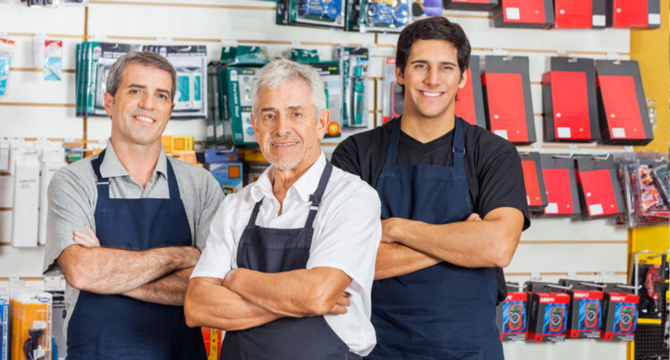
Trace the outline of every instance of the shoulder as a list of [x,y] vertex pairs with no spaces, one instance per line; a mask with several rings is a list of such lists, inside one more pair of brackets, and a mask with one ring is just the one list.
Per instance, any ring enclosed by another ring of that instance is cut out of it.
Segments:
[[372,151],[376,145],[387,139],[390,133],[390,122],[380,127],[351,135],[340,143],[336,149],[336,152],[344,150],[348,152],[353,152],[359,153],[367,150]]
[[378,195],[375,189],[371,187],[368,183],[364,181],[357,175],[355,175],[340,169],[334,166],[333,171],[324,195],[324,201],[335,202],[342,202],[353,197],[369,197],[378,201]]
[[185,181],[187,185],[206,185],[216,183],[216,181],[213,177],[210,172],[203,168],[183,161],[172,157],[168,156],[168,160],[172,166],[179,183]]
[[51,186],[58,187],[64,187],[68,186],[73,187],[94,187],[97,180],[95,173],[91,164],[91,161],[97,158],[97,154],[96,156],[89,157],[63,167],[56,171],[50,183]]

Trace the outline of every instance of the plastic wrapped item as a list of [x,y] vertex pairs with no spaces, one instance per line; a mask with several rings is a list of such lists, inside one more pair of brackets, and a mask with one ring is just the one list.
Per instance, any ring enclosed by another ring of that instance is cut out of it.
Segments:
[[6,91],[7,82],[11,64],[11,60],[13,55],[14,47],[14,41],[4,39],[0,38],[0,96],[4,95]]
[[43,66],[44,70],[44,80],[51,81],[61,81],[62,77],[62,40],[45,40],[44,45],[44,62]]
[[[618,164],[620,181],[623,187],[627,210],[624,218],[620,218],[618,222],[627,224],[629,228],[653,225],[667,225],[670,218],[670,207],[656,183],[663,181],[663,168],[667,166],[667,157],[657,153],[630,153],[622,156],[619,160]],[[654,169],[659,174],[655,180]],[[659,186],[667,186],[667,182]]]
[[365,32],[399,33],[403,27],[409,24],[411,20],[411,5],[409,0],[353,0],[349,2],[347,20],[347,30]]

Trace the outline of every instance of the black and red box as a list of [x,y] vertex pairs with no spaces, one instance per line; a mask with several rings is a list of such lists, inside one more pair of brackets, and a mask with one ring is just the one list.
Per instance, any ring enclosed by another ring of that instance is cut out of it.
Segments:
[[544,215],[553,216],[570,216],[579,215],[581,211],[578,188],[576,180],[575,165],[574,159],[570,156],[554,154],[541,154],[540,156],[548,204],[544,209]]
[[529,317],[527,339],[538,342],[560,342],[564,341],[566,335],[568,320],[568,309],[570,301],[570,296],[564,293],[550,292],[531,292],[529,310]]
[[653,133],[649,118],[639,66],[637,61],[622,61],[596,60],[598,108],[602,140],[604,144],[619,145],[645,145],[653,140]]
[[607,0],[606,6],[607,18],[607,27],[624,28],[660,28],[661,23],[660,0]]
[[467,79],[466,84],[463,88],[458,90],[455,101],[455,115],[461,117],[470,124],[486,128],[486,122],[484,104],[481,81],[480,68],[480,58],[476,55],[471,55],[467,72]]
[[601,340],[634,341],[634,336],[638,318],[638,312],[639,296],[625,291],[618,292],[606,291],[603,296],[603,317],[601,335]]
[[561,279],[559,283],[564,286],[568,286],[572,288],[565,291],[571,298],[569,309],[568,326],[566,333],[568,338],[600,338],[601,334],[603,293],[596,284],[582,281]]
[[555,28],[560,29],[573,29],[577,28],[596,29],[604,29],[607,23],[606,8],[607,10],[606,0],[554,0],[555,18]]
[[482,84],[484,99],[486,106],[486,116],[487,126],[490,131],[516,144],[530,144],[536,141],[535,127],[530,86],[529,69],[529,57],[517,56],[485,56],[485,70],[482,76]]
[[494,24],[495,27],[523,28],[537,28],[548,29],[554,25],[553,0],[501,0],[501,4],[493,10]]
[[487,11],[492,9],[499,5],[499,0],[443,0],[443,5],[444,9],[460,10],[477,11]]
[[527,330],[527,318],[528,292],[508,292],[506,299],[497,306],[497,318],[496,322],[500,333],[500,339],[503,341],[522,341],[526,340]]
[[596,80],[595,63],[594,59],[576,58],[550,57],[550,71],[543,75],[542,83],[545,141],[586,142],[600,140],[600,134],[596,88]]
[[542,211],[548,204],[542,168],[539,153],[530,152],[526,153],[521,152],[519,153],[521,160],[523,173],[529,211]]
[[575,159],[577,167],[576,174],[580,195],[580,203],[582,210],[582,217],[584,220],[601,218],[609,216],[613,216],[624,213],[625,207],[623,196],[618,179],[616,166],[612,155],[604,155],[602,156],[581,156]]

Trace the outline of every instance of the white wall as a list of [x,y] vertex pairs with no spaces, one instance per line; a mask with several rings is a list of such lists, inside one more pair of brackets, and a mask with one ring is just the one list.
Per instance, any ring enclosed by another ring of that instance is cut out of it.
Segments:
[[[82,139],[85,133],[90,142],[103,141],[109,136],[110,124],[108,119],[91,118],[86,121],[74,115],[75,89],[75,45],[84,38],[86,13],[83,8],[55,9],[28,8],[24,4],[0,5],[0,32],[17,42],[6,96],[0,99],[0,138],[33,138]],[[157,43],[158,38],[171,38],[176,43],[201,43],[207,45],[209,60],[219,58],[223,41],[236,40],[243,43],[268,46],[271,56],[282,56],[293,43],[318,49],[323,59],[330,59],[333,47],[342,43],[377,45],[379,55],[391,55],[398,36],[351,33],[333,30],[278,26],[274,24],[274,3],[260,1],[202,0],[181,1],[175,0],[145,0],[141,3],[122,0],[101,1],[90,0],[86,33],[96,39],[148,44]],[[625,281],[627,268],[627,231],[604,220],[584,222],[567,219],[533,219],[533,227],[524,233],[513,262],[506,270],[509,281],[523,282],[532,275],[550,281],[568,276],[588,280]],[[448,11],[446,15],[463,26],[470,39],[474,54],[485,55],[497,51],[506,51],[511,55],[529,56],[537,139],[542,139],[541,77],[545,69],[546,58],[560,53],[602,59],[610,52],[620,53],[625,60],[630,49],[630,32],[626,30],[551,30],[494,29],[487,13]],[[8,277],[21,277],[40,287],[43,248],[15,249],[8,245],[11,232],[12,176],[0,175],[0,287],[8,286]],[[605,343],[592,340],[575,340],[560,344],[505,343],[507,359],[626,359],[625,345],[621,343]],[[63,80],[59,82],[43,82],[41,70],[33,69],[31,43],[33,33],[43,33],[64,41]],[[531,148],[543,152],[599,153],[624,151],[623,147],[596,147],[592,144],[576,146],[544,144],[540,141]],[[193,135],[198,142],[205,139],[204,121],[171,121],[165,134]],[[381,76],[381,56],[374,59],[377,66],[370,75],[378,80]],[[341,139],[333,139],[323,149],[329,154]],[[381,106],[381,94],[377,100]]]

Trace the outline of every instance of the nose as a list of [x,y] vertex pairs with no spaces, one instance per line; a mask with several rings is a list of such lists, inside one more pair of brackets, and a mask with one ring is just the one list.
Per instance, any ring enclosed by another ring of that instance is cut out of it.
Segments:
[[276,124],[275,131],[277,135],[282,136],[286,135],[286,134],[290,133],[290,123],[289,116],[286,114],[278,114],[278,118],[276,122]]
[[153,110],[154,108],[154,100],[152,95],[148,93],[145,93],[141,98],[139,102],[138,101],[138,106],[143,109],[149,110]]
[[429,86],[434,86],[439,85],[439,76],[438,71],[439,69],[435,67],[431,67],[427,73],[424,79],[424,83]]

